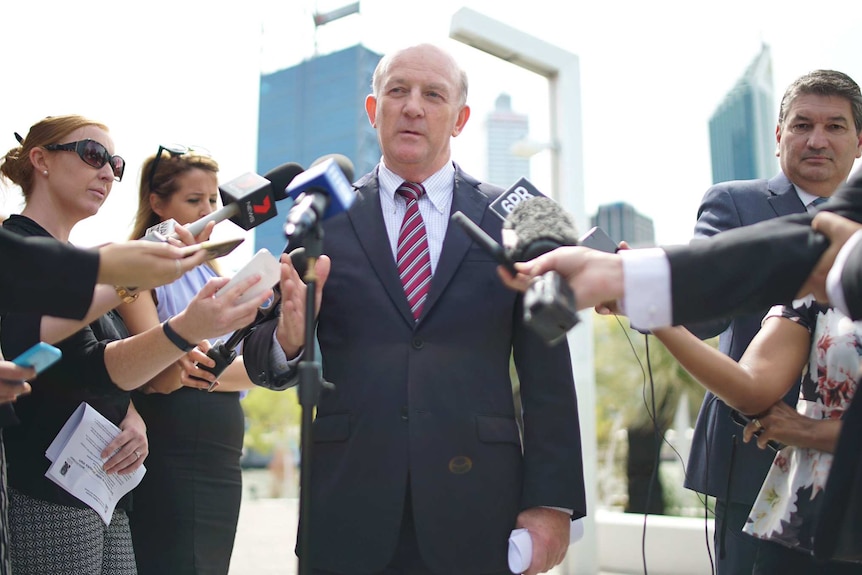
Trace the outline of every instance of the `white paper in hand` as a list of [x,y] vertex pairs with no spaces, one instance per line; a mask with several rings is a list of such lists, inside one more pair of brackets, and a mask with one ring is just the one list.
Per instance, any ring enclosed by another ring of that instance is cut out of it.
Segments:
[[[529,568],[532,557],[532,540],[528,530],[524,528],[512,530],[509,540],[508,557],[508,562],[510,571],[515,574],[520,574],[524,572]],[[581,518],[570,523],[569,544],[575,543],[582,538],[584,531],[583,523]]]
[[131,474],[105,473],[102,467],[104,461],[101,457],[101,452],[120,432],[119,428],[86,403],[82,402],[63,427],[46,451],[46,456],[52,463],[45,476],[96,511],[107,526],[110,522],[115,508],[120,499],[139,484],[146,472],[143,464]]
[[268,289],[273,287],[279,282],[281,270],[279,262],[267,249],[263,248],[257,252],[253,258],[241,269],[231,279],[227,284],[216,292],[217,297],[221,295],[241,281],[255,274],[260,274],[261,280],[247,290],[237,299],[237,303],[245,303]]

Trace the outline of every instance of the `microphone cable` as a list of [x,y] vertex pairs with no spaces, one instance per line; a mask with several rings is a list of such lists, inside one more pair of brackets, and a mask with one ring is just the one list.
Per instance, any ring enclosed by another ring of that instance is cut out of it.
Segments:
[[[658,477],[662,444],[667,444],[675,454],[681,465],[684,477],[687,476],[687,469],[680,453],[667,439],[661,431],[657,416],[655,385],[650,354],[649,333],[643,333],[646,359],[646,367],[645,367],[631,338],[619,315],[615,314],[615,318],[629,345],[633,355],[643,373],[642,388],[642,397],[645,409],[653,425],[653,432],[656,445],[654,456],[654,463],[647,492],[641,540],[641,550],[643,570],[644,575],[648,575],[648,571],[646,555],[646,540],[647,520],[652,499],[652,494]],[[715,575],[715,565],[709,541],[707,521],[708,517],[708,495],[705,499],[699,492],[695,492],[698,498],[704,506],[705,511],[704,536],[712,575]],[[648,381],[650,398],[646,397]]]

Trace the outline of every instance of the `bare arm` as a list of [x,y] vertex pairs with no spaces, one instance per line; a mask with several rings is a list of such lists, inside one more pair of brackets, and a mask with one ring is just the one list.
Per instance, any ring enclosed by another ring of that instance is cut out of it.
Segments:
[[[177,334],[188,342],[193,343],[241,328],[253,321],[258,308],[273,293],[268,290],[244,303],[238,304],[237,299],[243,292],[261,278],[257,275],[237,285],[218,298],[214,296],[216,291],[228,282],[227,278],[211,279],[192,300],[187,308],[169,320],[171,326]],[[165,336],[160,323],[143,332],[128,338],[111,342],[105,349],[105,365],[112,380],[122,389],[134,389],[148,382],[185,354]]]
[[232,392],[252,389],[256,387],[249,378],[245,368],[242,355],[239,355],[225,370],[218,378],[218,384],[213,391],[220,392]]
[[[160,325],[157,308],[150,291],[146,291],[141,293],[139,298],[135,302],[121,305],[118,310],[132,335],[141,334],[152,328]],[[156,375],[140,389],[145,392],[169,393],[181,387],[180,378],[181,369],[178,362],[174,362]]]
[[711,391],[732,407],[745,414],[759,414],[780,400],[799,378],[808,356],[810,337],[806,328],[784,318],[772,317],[767,319],[738,363],[714,348],[703,342],[682,327],[663,328],[653,331],[685,369],[707,389]]
[[58,342],[75,333],[120,304],[121,300],[112,286],[98,284],[95,288],[92,301],[85,317],[80,320],[65,319],[49,316],[42,316],[40,327],[40,339],[48,343]]

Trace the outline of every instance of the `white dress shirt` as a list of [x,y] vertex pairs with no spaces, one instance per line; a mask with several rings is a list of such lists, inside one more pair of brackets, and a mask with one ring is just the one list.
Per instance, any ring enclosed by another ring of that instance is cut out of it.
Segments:
[[[671,274],[669,261],[664,250],[657,248],[625,250],[618,252],[622,257],[624,280],[624,297],[620,303],[622,308],[629,318],[632,327],[644,331],[669,326],[673,323],[672,312]],[[811,194],[795,186],[796,192],[808,212],[813,209],[812,202],[819,197]]]

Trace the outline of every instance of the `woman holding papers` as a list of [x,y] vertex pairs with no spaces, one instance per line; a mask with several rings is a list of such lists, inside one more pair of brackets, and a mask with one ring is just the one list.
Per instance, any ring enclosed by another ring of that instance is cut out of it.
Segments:
[[[147,425],[150,451],[147,462],[148,472],[135,491],[135,508],[129,515],[139,575],[222,574],[228,573],[240,508],[242,485],[240,460],[244,433],[244,415],[239,400],[252,386],[240,356],[229,365],[209,392],[213,374],[195,367],[188,357],[166,368],[132,396]],[[149,228],[169,219],[182,226],[210,214],[218,205],[217,163],[208,154],[183,146],[160,146],[156,154],[144,162],[140,179],[138,211],[131,239],[143,237]],[[208,280],[219,275],[212,261],[192,269],[174,282],[143,294],[134,304],[121,306],[120,311],[132,334],[145,332],[185,308]],[[201,352],[196,359],[212,364]],[[201,341],[200,347],[205,351],[210,344]]]
[[[260,278],[253,278],[215,299],[216,290],[228,282],[224,279],[211,280],[185,310],[142,334],[131,336],[119,315],[110,311],[56,345],[63,353],[62,359],[31,381],[32,392],[15,403],[20,424],[4,430],[9,471],[12,566],[15,573],[136,573],[127,513],[129,498],[122,498],[106,525],[95,511],[45,476],[51,464],[45,452],[71,415],[85,402],[120,430],[92,464],[110,475],[135,473],[147,455],[145,426],[130,404],[129,393],[184,355],[193,342],[248,325],[269,293],[239,305],[236,299]],[[50,238],[65,244],[76,222],[96,214],[110,192],[114,181],[122,178],[126,162],[114,152],[114,145],[106,126],[79,116],[48,117],[32,126],[20,145],[6,154],[1,173],[21,187],[26,204],[22,214],[9,217],[3,228],[20,235]],[[28,313],[4,313],[0,343],[6,355],[15,356],[40,340],[40,324]],[[117,293],[128,302],[136,300],[133,288],[117,286]],[[57,285],[57,297],[63,297],[63,285]]]

